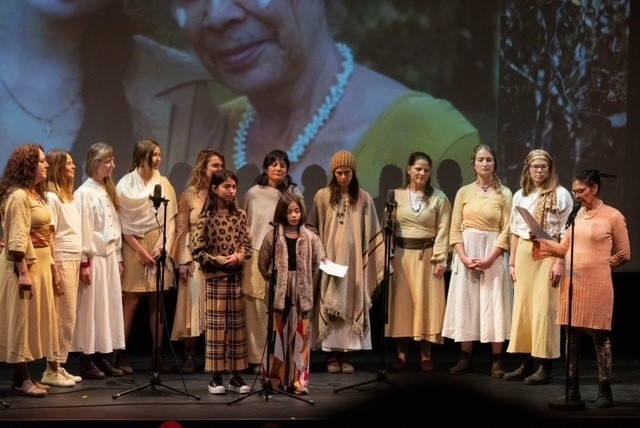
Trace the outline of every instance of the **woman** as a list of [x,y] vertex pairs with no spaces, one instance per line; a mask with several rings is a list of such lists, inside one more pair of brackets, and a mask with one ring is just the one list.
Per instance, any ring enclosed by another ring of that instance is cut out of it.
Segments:
[[0,184],[0,205],[2,217],[5,247],[1,254],[0,277],[0,334],[0,361],[8,363],[12,371],[12,389],[15,393],[29,397],[42,397],[47,395],[47,387],[31,378],[28,368],[29,362],[55,355],[59,352],[58,331],[52,272],[53,260],[51,247],[53,235],[50,229],[52,213],[46,201],[45,188],[48,166],[43,147],[33,142],[17,147],[9,157]]
[[384,242],[374,203],[369,193],[360,188],[356,173],[356,160],[352,153],[339,150],[331,159],[332,178],[328,186],[319,190],[314,197],[314,208],[309,215],[309,226],[318,233],[329,260],[349,267],[344,277],[322,275],[314,310],[313,329],[315,344],[327,353],[327,372],[332,373],[354,373],[354,368],[349,357],[349,352],[371,349],[371,321],[369,312],[373,297],[377,292],[383,279],[384,261]]
[[625,218],[618,210],[605,204],[600,197],[601,183],[601,173],[596,170],[583,170],[572,178],[572,192],[578,202],[582,204],[573,224],[560,243],[551,240],[533,239],[533,260],[540,260],[546,257],[566,257],[566,270],[560,292],[560,306],[557,321],[560,325],[571,325],[571,330],[566,333],[570,340],[567,344],[568,352],[568,400],[573,401],[581,400],[579,385],[579,370],[580,342],[584,334],[592,338],[595,347],[598,370],[598,390],[595,404],[599,408],[613,407],[611,384],[612,359],[610,337],[614,300],[612,272],[630,259],[630,242]]
[[80,268],[80,278],[81,284],[78,294],[78,312],[77,323],[73,338],[73,349],[80,352],[80,372],[83,377],[90,379],[102,379],[106,376],[121,376],[125,373],[120,369],[112,366],[109,355],[115,350],[124,349],[125,343],[121,280],[123,270],[122,257],[122,238],[119,217],[121,207],[112,176],[115,168],[115,156],[114,149],[105,143],[99,142],[92,145],[87,153],[85,169],[88,179],[74,192],[74,200],[81,217],[82,253]]
[[270,230],[276,206],[281,196],[288,191],[294,192],[302,201],[303,196],[289,174],[290,162],[288,156],[283,150],[271,150],[264,158],[262,165],[262,172],[256,177],[254,185],[249,189],[244,197],[243,208],[246,214],[252,241],[252,256],[244,269],[243,290],[245,302],[245,310],[247,334],[248,361],[254,372],[258,372],[263,360],[268,328],[267,305],[265,300],[266,286],[264,279],[260,272],[258,263],[260,247],[266,233]]
[[224,157],[220,153],[210,149],[204,149],[198,155],[189,180],[187,189],[179,196],[176,219],[176,238],[171,253],[171,257],[179,266],[180,281],[179,285],[171,339],[175,341],[184,340],[184,358],[180,369],[181,373],[193,373],[195,369],[195,360],[197,341],[205,330],[205,281],[200,267],[192,257],[192,240],[198,220],[208,196],[211,179],[214,172],[224,169],[225,165]]
[[318,279],[320,262],[325,258],[324,249],[317,235],[305,227],[306,218],[302,201],[291,192],[285,192],[277,203],[273,219],[274,227],[265,236],[259,252],[258,261],[260,272],[266,281],[272,281],[269,293],[273,292],[273,322],[275,338],[269,366],[266,370],[273,386],[300,395],[309,394],[311,351],[309,314],[313,308],[314,283]]
[[[563,258],[548,258],[537,262],[532,259],[532,244],[530,238],[530,229],[515,207],[526,209],[549,235],[559,240],[564,233],[564,227],[571,211],[573,200],[568,190],[559,184],[554,162],[550,155],[544,150],[537,149],[530,152],[525,159],[520,180],[520,188],[514,195],[510,226],[511,238],[509,261],[509,273],[514,286],[514,296],[510,339],[507,352],[523,354],[524,360],[517,369],[504,375],[504,380],[520,380],[529,385],[541,385],[551,382],[552,360],[560,356],[560,327],[556,322],[558,299],[558,284],[565,270],[565,262]],[[538,368],[534,368],[534,357],[538,362]]]
[[226,170],[219,170],[212,175],[209,197],[204,210],[199,218],[193,238],[193,256],[202,268],[206,281],[206,327],[205,372],[212,372],[212,378],[209,383],[208,390],[211,394],[226,394],[222,379],[222,373],[228,370],[232,374],[228,385],[230,391],[243,394],[249,393],[251,389],[242,379],[239,372],[247,368],[247,347],[245,335],[244,306],[242,287],[243,262],[251,256],[251,240],[247,225],[246,214],[238,208],[236,199],[237,179],[233,172]]
[[[72,1],[48,0],[5,0],[0,3],[0,139],[5,146],[14,147],[27,139],[42,141],[46,149],[59,148],[71,151],[74,158],[85,158],[90,141],[113,141],[115,151],[130,150],[138,135],[150,135],[166,143],[172,148],[169,157],[180,163],[195,156],[195,151],[188,153],[186,142],[205,141],[211,119],[216,116],[216,107],[211,96],[212,79],[195,57],[136,34],[138,24],[131,14],[131,7],[124,0],[94,0]],[[113,175],[119,177],[126,172],[126,164]],[[0,151],[0,165],[4,165],[6,154]],[[146,22],[142,25],[149,26],[149,17],[145,15]]]
[[82,377],[69,374],[62,365],[66,363],[71,346],[76,322],[76,311],[82,246],[81,229],[81,217],[73,198],[76,167],[70,153],[64,150],[55,149],[48,152],[46,156],[49,167],[46,185],[47,191],[47,199],[52,211],[52,226],[54,230],[54,240],[55,246],[53,276],[56,287],[55,299],[59,330],[59,353],[47,357],[47,367],[42,377],[41,382],[48,385],[66,387],[82,381]]
[[299,183],[305,169],[313,164],[328,165],[333,154],[342,149],[355,153],[359,164],[368,166],[361,169],[359,178],[361,187],[370,191],[377,190],[381,169],[388,164],[403,165],[406,160],[403,150],[396,150],[399,143],[406,150],[424,150],[426,146],[437,165],[442,159],[452,159],[461,164],[479,141],[478,132],[449,102],[411,89],[399,82],[355,62],[351,47],[336,41],[344,6],[337,0],[296,2],[287,0],[250,1],[172,0],[172,6],[175,19],[216,81],[241,96],[223,105],[215,134],[224,155],[233,161],[234,171],[246,164],[260,165],[261,155],[274,147],[283,147],[287,152],[292,164],[291,176]]
[[458,190],[454,201],[450,233],[450,242],[454,250],[448,296],[442,335],[461,343],[461,354],[456,364],[448,370],[452,374],[461,374],[473,371],[472,354],[474,341],[491,344],[493,359],[491,374],[493,378],[501,378],[505,373],[502,360],[505,341],[509,339],[511,313],[508,280],[504,263],[504,253],[509,251],[509,224],[512,205],[512,192],[502,184],[497,174],[497,160],[494,148],[484,144],[476,147],[472,157],[472,166],[476,176],[475,182],[464,186]]
[[[128,173],[121,178],[116,187],[117,193],[121,203],[120,219],[124,243],[122,250],[124,265],[124,271],[122,283],[125,337],[128,342],[138,306],[144,296],[148,299],[150,315],[149,322],[153,345],[151,360],[153,366],[156,362],[159,373],[168,373],[171,369],[171,363],[165,359],[162,353],[165,314],[158,314],[158,306],[166,291],[174,286],[173,275],[173,261],[166,255],[174,244],[177,204],[175,191],[168,179],[159,173],[162,158],[160,146],[155,140],[144,139],[137,142],[134,147],[132,162]],[[134,372],[124,352],[116,352],[115,366],[128,374]],[[165,203],[152,202],[150,196],[156,195],[155,187],[158,186]],[[165,267],[162,273],[156,271],[158,266]],[[163,282],[158,282],[158,277],[163,278]],[[162,292],[158,293],[158,285]]]
[[434,367],[431,357],[432,344],[443,344],[442,329],[445,307],[445,286],[444,275],[447,265],[451,216],[451,205],[443,192],[431,186],[432,161],[429,155],[422,152],[415,152],[410,155],[406,171],[407,188],[394,190],[393,201],[397,202],[393,216],[393,279],[389,291],[389,318],[386,328],[386,336],[395,338],[397,353],[396,360],[392,367],[395,371],[406,369],[411,340],[419,342],[421,358],[421,371],[432,372]]

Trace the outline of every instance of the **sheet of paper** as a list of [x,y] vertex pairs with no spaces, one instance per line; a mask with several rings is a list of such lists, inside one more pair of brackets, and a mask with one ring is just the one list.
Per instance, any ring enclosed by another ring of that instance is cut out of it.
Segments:
[[337,264],[327,259],[321,262],[320,267],[321,270],[330,275],[340,277],[345,277],[348,267],[343,265]]
[[539,239],[554,240],[549,234],[544,231],[527,209],[516,205],[516,210],[518,211],[525,221],[529,228],[532,235]]

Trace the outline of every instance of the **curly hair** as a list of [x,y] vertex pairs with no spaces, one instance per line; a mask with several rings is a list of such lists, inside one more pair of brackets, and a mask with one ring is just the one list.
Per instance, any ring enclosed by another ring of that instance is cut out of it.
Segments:
[[42,201],[46,201],[45,192],[45,183],[43,181],[35,185],[35,181],[40,159],[40,152],[44,153],[44,149],[40,144],[34,143],[26,143],[16,148],[11,155],[6,164],[3,176],[0,182],[0,205],[3,206],[6,199],[10,193],[19,188],[31,190],[36,193]]

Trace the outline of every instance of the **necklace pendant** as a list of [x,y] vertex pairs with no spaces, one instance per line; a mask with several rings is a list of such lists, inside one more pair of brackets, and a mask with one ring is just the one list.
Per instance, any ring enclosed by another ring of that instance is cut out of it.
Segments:
[[50,138],[51,135],[53,130],[52,124],[50,122],[46,122],[44,127],[43,129],[44,133],[47,138]]

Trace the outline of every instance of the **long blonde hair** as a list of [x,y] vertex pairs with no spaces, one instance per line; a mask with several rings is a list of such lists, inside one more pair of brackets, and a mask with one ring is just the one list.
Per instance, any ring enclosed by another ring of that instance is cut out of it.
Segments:
[[[87,153],[87,157],[86,161],[85,170],[89,177],[93,177],[98,167],[98,164],[103,161],[110,158],[115,158],[113,148],[107,144],[102,142],[97,142],[91,146]],[[105,177],[101,184],[103,184],[108,195],[116,210],[116,211],[120,211],[121,205],[116,191],[116,187],[112,176]]]

